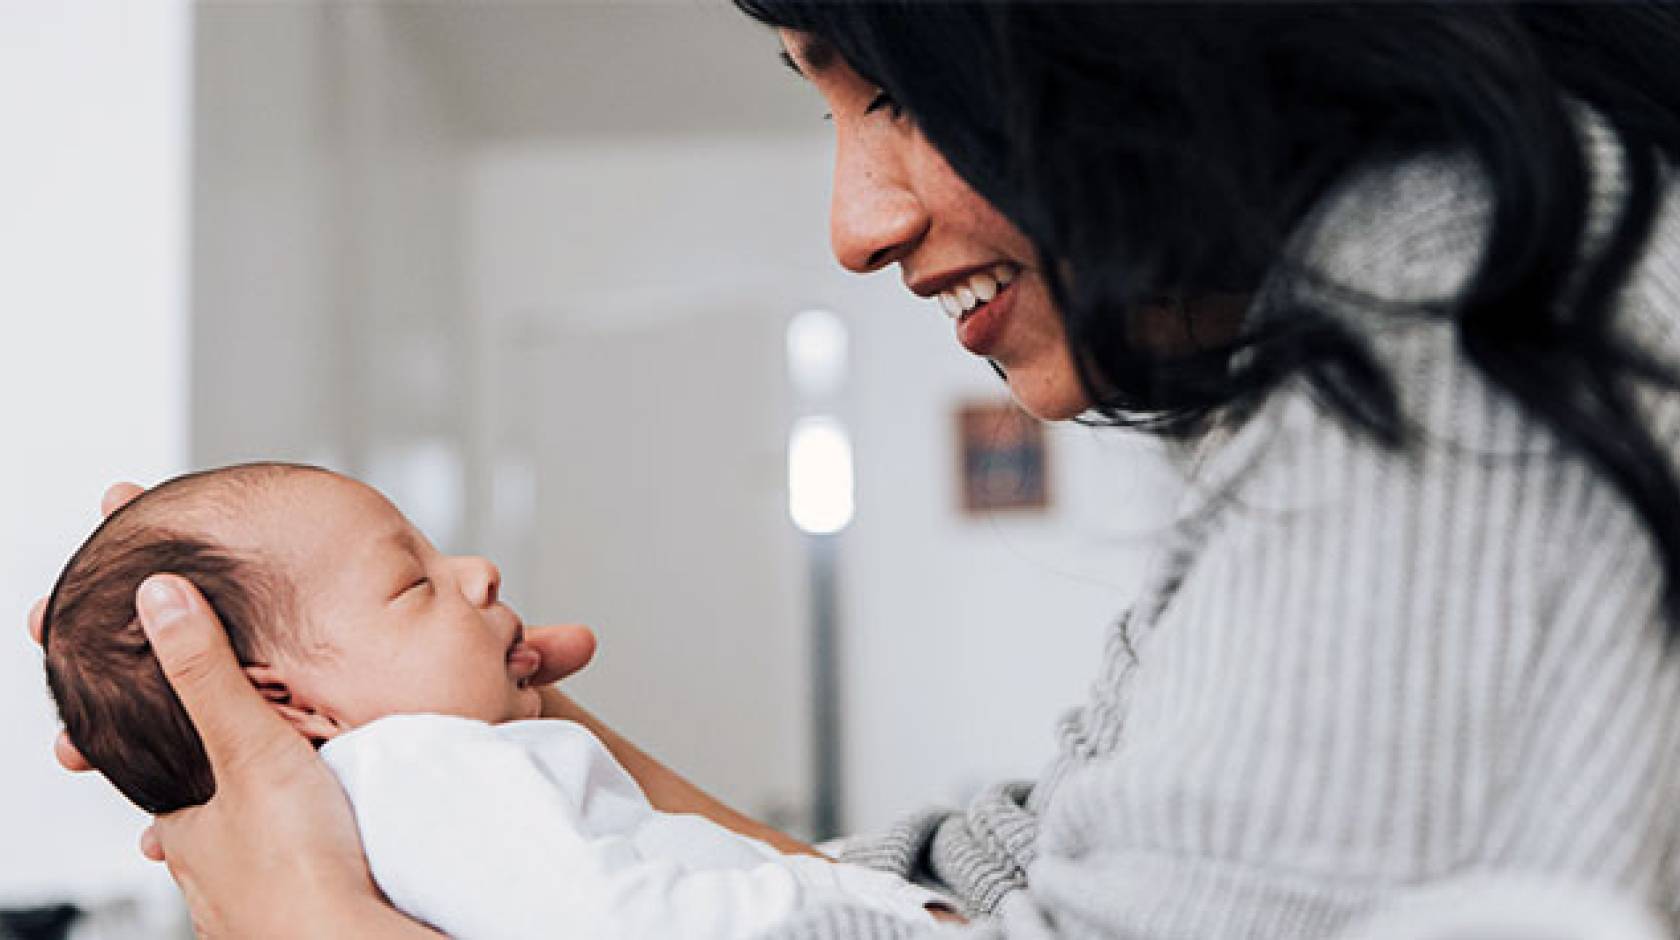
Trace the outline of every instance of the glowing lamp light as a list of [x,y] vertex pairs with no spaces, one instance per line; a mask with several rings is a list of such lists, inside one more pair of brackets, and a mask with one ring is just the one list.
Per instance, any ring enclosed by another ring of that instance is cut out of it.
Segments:
[[848,355],[848,334],[845,324],[838,315],[825,310],[811,309],[795,315],[789,322],[786,333],[786,351],[790,378],[797,391],[808,399],[821,399],[836,394],[844,382]]
[[854,486],[852,452],[848,434],[839,421],[831,417],[818,416],[801,419],[795,424],[790,438],[788,460],[789,513],[794,523],[803,532],[814,534],[834,534],[845,528],[854,516]]

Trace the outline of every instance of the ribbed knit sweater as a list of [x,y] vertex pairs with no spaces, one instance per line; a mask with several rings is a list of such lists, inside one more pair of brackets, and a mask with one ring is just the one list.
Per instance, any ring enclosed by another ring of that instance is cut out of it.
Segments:
[[[1614,487],[1463,357],[1450,319],[1400,315],[1364,301],[1451,301],[1475,270],[1489,228],[1491,191],[1472,161],[1449,153],[1370,168],[1329,194],[1294,239],[1295,254],[1345,291],[1324,291],[1315,304],[1346,320],[1391,374],[1417,440],[1397,453],[1346,428],[1296,382],[1278,390],[1241,426],[1204,443],[1185,510],[1141,599],[1113,632],[1089,701],[1061,722],[1058,754],[1036,782],[989,789],[964,811],[919,813],[882,837],[857,840],[845,858],[922,880],[949,892],[976,923],[932,934],[1027,940],[1074,938],[1326,938],[1422,889],[1478,876],[1541,875],[1607,885],[1668,913],[1680,910],[1680,649],[1665,655],[1660,566],[1650,537]],[[1643,348],[1680,363],[1680,200],[1670,190],[1643,260],[1621,295],[1617,324]],[[1589,114],[1582,134],[1594,182],[1583,252],[1589,253],[1622,206],[1622,150]],[[931,934],[866,912],[835,908],[813,912],[774,934],[774,940],[884,940]],[[1680,461],[1680,398],[1646,392],[1640,406],[1670,456]]]

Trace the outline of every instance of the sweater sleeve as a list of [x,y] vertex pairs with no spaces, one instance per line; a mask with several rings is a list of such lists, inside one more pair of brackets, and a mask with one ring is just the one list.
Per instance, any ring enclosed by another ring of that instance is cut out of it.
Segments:
[[1037,831],[1037,817],[1027,804],[1033,786],[1022,781],[990,787],[981,793],[965,812],[930,810],[908,816],[884,834],[848,845],[840,860],[872,868],[939,889],[969,916],[988,916],[995,913],[1004,897],[1026,885],[1026,869],[1032,860]]

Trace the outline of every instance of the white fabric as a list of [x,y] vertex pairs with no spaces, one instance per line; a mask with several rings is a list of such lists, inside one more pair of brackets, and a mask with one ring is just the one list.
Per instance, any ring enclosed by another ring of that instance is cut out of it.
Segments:
[[920,924],[933,922],[922,906],[937,897],[890,875],[808,857],[787,856],[699,817],[654,811],[634,781],[590,732],[576,723],[548,719],[495,725],[451,716],[405,715],[381,719],[326,743],[320,754],[339,779],[353,806],[373,878],[396,907],[446,933],[464,939],[549,937],[609,940],[702,940],[749,937],[776,925],[797,910],[837,903],[869,908]]

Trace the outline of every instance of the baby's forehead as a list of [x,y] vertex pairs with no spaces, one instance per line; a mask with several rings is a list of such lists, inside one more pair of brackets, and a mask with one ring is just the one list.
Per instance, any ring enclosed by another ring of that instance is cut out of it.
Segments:
[[312,553],[328,549],[354,549],[379,538],[392,529],[407,529],[406,518],[382,495],[364,483],[336,474],[318,472],[290,474],[278,480],[250,504],[241,521],[252,529],[250,536],[305,549]]
[[266,557],[301,575],[343,562],[344,555],[364,549],[364,543],[386,530],[406,526],[406,521],[390,502],[366,484],[323,470],[284,467],[253,470],[241,468],[196,480],[190,490],[173,494],[156,511],[172,525],[200,531],[217,543]]

